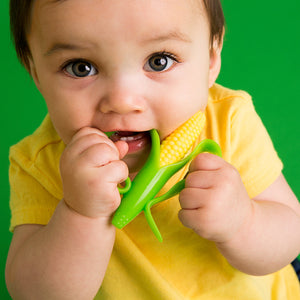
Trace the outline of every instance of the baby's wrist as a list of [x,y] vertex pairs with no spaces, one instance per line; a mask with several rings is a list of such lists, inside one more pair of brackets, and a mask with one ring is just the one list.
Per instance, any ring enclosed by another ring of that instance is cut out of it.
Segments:
[[93,216],[86,214],[82,213],[74,208],[70,205],[69,206],[68,202],[63,199],[61,201],[61,206],[62,204],[64,210],[66,211],[69,216],[77,219],[81,219],[82,222],[91,223],[96,223],[98,227],[100,224],[100,226],[115,227],[111,224],[111,220],[112,216],[108,215],[109,216],[103,215],[98,215],[100,216],[95,215]]

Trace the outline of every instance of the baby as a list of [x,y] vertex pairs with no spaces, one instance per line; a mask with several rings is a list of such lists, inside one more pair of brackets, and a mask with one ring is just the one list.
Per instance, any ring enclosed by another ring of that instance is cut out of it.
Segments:
[[[11,208],[12,214],[11,229],[14,233],[7,260],[6,275],[7,287],[13,299],[257,299],[300,299],[299,282],[290,263],[300,252],[300,204],[281,173],[282,165],[247,93],[228,89],[215,83],[220,70],[224,25],[224,19],[220,1],[213,0],[11,0],[11,23],[17,53],[47,103],[49,114],[35,133],[11,148],[10,156]],[[197,142],[209,137],[221,145],[223,158],[203,152],[165,185],[164,191],[186,176],[186,186],[179,195],[154,207],[153,214],[164,237],[162,245],[152,234],[142,214],[123,229],[117,231],[110,221],[121,200],[117,185],[128,177],[133,178],[145,163],[151,147],[149,132],[154,127],[162,140],[198,111],[205,111],[206,125]],[[103,132],[116,131],[109,139]]]

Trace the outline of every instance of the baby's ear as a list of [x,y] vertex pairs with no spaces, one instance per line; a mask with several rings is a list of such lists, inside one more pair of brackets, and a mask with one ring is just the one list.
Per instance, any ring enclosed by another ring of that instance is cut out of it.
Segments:
[[214,84],[220,72],[221,66],[221,53],[223,45],[223,38],[224,34],[223,34],[222,38],[219,42],[218,40],[214,40],[213,44],[210,50],[210,58],[209,77],[209,88]]
[[35,84],[38,89],[39,90],[40,90],[40,86],[38,76],[36,70],[35,65],[32,59],[33,58],[29,58],[29,67],[28,71],[30,75],[34,81]]

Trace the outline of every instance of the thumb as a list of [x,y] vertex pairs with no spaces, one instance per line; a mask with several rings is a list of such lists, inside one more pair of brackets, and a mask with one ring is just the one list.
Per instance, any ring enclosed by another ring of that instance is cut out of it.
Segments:
[[119,152],[120,159],[121,159],[127,154],[128,150],[128,144],[126,142],[122,141],[117,141],[116,143],[115,141],[115,146],[116,146]]
[[200,170],[204,170],[208,171],[217,170],[219,169],[223,166],[225,161],[221,158],[220,157],[210,153],[199,153],[201,154],[197,155],[190,165],[189,170],[191,172]]

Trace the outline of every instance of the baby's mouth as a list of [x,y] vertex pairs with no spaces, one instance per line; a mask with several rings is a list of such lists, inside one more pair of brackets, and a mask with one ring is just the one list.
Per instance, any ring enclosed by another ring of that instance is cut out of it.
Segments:
[[111,137],[110,136],[111,140],[115,142],[120,140],[122,141],[129,142],[138,140],[144,137],[147,132],[141,132],[123,131],[116,131]]
[[117,131],[109,138],[114,142],[121,141],[125,141],[128,145],[129,148],[128,153],[132,153],[137,152],[145,148],[146,147],[151,145],[151,140],[149,131],[140,132],[126,131]]

